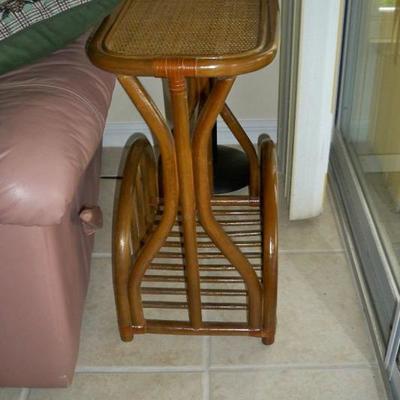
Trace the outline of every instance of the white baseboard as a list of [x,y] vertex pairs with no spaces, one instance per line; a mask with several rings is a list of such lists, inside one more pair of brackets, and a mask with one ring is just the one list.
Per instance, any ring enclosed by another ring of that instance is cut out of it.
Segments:
[[[144,122],[139,121],[137,122],[110,122],[106,124],[104,135],[103,144],[104,147],[123,147],[132,134],[140,132],[144,134],[151,139],[151,135],[147,126]],[[257,143],[258,137],[261,133],[268,133],[275,142],[277,138],[277,120],[273,119],[242,119],[240,122],[253,143]],[[226,125],[222,121],[218,121],[218,143],[223,144],[236,144],[237,142]]]

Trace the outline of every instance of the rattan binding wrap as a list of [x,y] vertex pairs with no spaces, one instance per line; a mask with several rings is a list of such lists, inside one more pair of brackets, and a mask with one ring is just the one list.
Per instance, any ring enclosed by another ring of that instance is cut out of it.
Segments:
[[121,55],[133,55],[141,57],[150,56],[217,56],[242,53],[256,48],[259,41],[260,0],[184,0],[137,0],[128,8],[119,25],[119,29],[109,35],[105,44],[107,50],[117,52]]

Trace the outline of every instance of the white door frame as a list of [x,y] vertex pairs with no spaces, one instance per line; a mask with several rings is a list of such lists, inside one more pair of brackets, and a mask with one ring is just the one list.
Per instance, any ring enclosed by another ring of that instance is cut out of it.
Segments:
[[337,94],[337,85],[340,61],[344,14],[344,0],[301,0],[301,19],[295,108],[294,123],[294,136],[293,141],[291,181],[289,195],[289,214],[291,220],[304,219],[318,216],[322,212],[325,191],[330,147],[335,115]]

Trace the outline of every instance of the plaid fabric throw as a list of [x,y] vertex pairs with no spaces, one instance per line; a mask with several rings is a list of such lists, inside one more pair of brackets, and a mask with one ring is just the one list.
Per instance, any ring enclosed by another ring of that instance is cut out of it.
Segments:
[[32,25],[39,22],[50,18],[58,14],[85,3],[89,2],[91,0],[0,0],[0,41],[7,38],[16,33],[27,28]]

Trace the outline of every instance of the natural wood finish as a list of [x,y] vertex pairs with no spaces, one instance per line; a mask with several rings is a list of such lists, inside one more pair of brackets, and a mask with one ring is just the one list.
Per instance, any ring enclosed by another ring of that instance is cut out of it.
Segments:
[[[231,297],[240,296],[246,296],[247,292],[243,290],[233,289],[201,289],[201,296],[233,296]],[[153,294],[174,295],[185,294],[186,292],[184,288],[168,288],[146,287],[142,287],[142,294]]]
[[151,147],[144,135],[137,135],[135,139],[128,155],[124,171],[124,179],[121,186],[118,208],[118,215],[115,221],[113,245],[113,263],[114,267],[113,274],[116,302],[118,314],[118,321],[122,340],[127,341],[132,340],[133,336],[131,329],[132,323],[132,319],[129,300],[128,285],[132,257],[137,256],[138,250],[140,243],[143,238],[143,233],[141,237],[142,228],[137,217],[137,203],[144,201],[138,197],[137,175],[143,160],[150,159],[152,163],[154,160]]
[[[164,202],[169,205],[165,209],[160,223],[157,228],[144,243],[130,271],[128,287],[129,295],[129,301],[131,309],[132,323],[136,326],[144,326],[145,322],[140,291],[141,282],[146,270],[166,239],[175,221],[178,209],[178,201],[179,197],[178,186],[178,179],[176,157],[173,138],[163,118],[141,84],[137,79],[132,77],[120,76],[119,80],[138,110],[146,121],[151,130],[158,141],[160,148],[162,167],[163,165],[163,186]],[[123,233],[120,233],[117,225],[114,242],[118,243]],[[124,219],[125,217],[123,213],[118,211],[118,219]],[[127,179],[125,175],[123,180]]]
[[[88,44],[88,54],[96,65],[116,73],[121,84],[149,127],[154,137],[157,154],[143,135],[133,136],[123,176],[113,232],[113,277],[119,328],[122,340],[130,342],[135,334],[152,333],[207,335],[246,335],[262,338],[264,344],[273,343],[276,326],[277,272],[277,184],[275,146],[266,134],[259,138],[259,155],[226,103],[226,99],[234,83],[236,75],[258,69],[272,61],[276,51],[277,0],[175,0],[167,1],[127,0],[114,15],[105,21]],[[247,154],[250,165],[250,183],[249,196],[212,196],[211,134],[218,115],[222,117]],[[165,120],[137,78],[147,75],[164,78],[171,104]],[[247,320],[239,323],[209,322],[204,320],[203,310],[247,311]],[[189,314],[181,321],[145,319],[144,308],[177,309]],[[214,26],[221,25],[222,31],[211,32],[195,19],[200,17],[192,11],[189,23],[184,23],[190,10],[191,5],[202,15],[207,12]],[[162,45],[155,40],[157,33],[152,27],[158,19],[163,24],[160,31],[169,26],[166,32],[176,32],[176,41],[168,40]],[[165,20],[166,11],[177,14],[175,20]],[[197,42],[189,35],[194,29],[202,39]],[[229,11],[220,13],[219,6],[230,6]],[[154,14],[143,13],[147,6],[155,10]],[[147,19],[144,24],[139,23],[142,13]]]
[[[200,54],[194,51],[189,54],[176,51],[174,47],[175,38],[184,38],[189,41],[189,45],[195,50],[204,44],[199,37],[198,43],[191,34],[184,32],[192,27],[193,19],[188,19],[186,24],[176,27],[176,31],[170,31],[168,36],[160,38],[157,27],[161,23],[173,24],[176,14],[184,3],[191,11],[193,17],[203,18],[204,12],[209,14],[207,18],[212,19],[216,17],[208,12],[210,4],[218,2],[215,0],[201,1],[193,0],[163,1],[169,15],[174,17],[166,21],[166,14],[153,13],[155,28],[151,30],[142,31],[143,26],[133,24],[131,29],[127,28],[130,19],[135,18],[135,7],[149,4],[148,0],[127,0],[116,12],[105,20],[90,42],[88,48],[88,53],[93,63],[102,68],[118,74],[126,75],[168,77],[175,73],[177,67],[185,77],[216,77],[235,76],[257,70],[266,66],[273,60],[277,51],[278,0],[256,0],[258,10],[252,14],[253,20],[253,30],[255,38],[253,44],[249,43],[245,51],[238,45],[233,52],[222,53],[218,48],[208,54]],[[131,49],[130,54],[126,50],[128,44],[133,42],[145,48],[148,41],[160,42],[162,39],[164,46],[170,45],[170,51],[163,54],[147,54],[136,47]],[[225,33],[226,20],[221,19],[216,23],[220,24],[220,29],[215,29],[204,33],[208,43],[212,43],[216,40],[213,34]],[[225,37],[221,41],[222,45],[228,42],[239,43],[247,31],[243,30]],[[241,21],[241,14],[237,13],[228,24],[240,26]],[[239,0],[224,1],[234,9]],[[249,4],[250,0],[240,0],[244,8]],[[120,39],[122,30],[126,31],[124,42]],[[195,7],[199,7],[203,12],[195,13]]]
[[259,139],[259,152],[261,156],[261,175],[263,184],[262,195],[262,207],[261,211],[262,217],[263,244],[262,248],[263,271],[264,304],[264,312],[263,325],[265,336],[263,339],[263,343],[268,345],[273,343],[275,335],[276,325],[277,292],[278,258],[278,226],[277,222],[278,218],[278,194],[277,171],[277,166],[275,146],[272,140],[266,135],[261,135]]
[[249,162],[250,172],[249,192],[251,197],[258,197],[260,189],[259,164],[257,154],[253,145],[241,125],[232,112],[229,107],[225,104],[221,111],[221,116],[234,135],[246,154]]
[[203,157],[206,154],[211,135],[212,128],[225,103],[226,98],[234,82],[233,78],[228,78],[217,82],[213,88],[211,93],[201,113],[194,135],[193,148],[194,156],[195,176],[197,189],[196,193],[199,218],[204,229],[215,244],[229,261],[237,268],[247,286],[249,294],[249,328],[256,329],[261,327],[261,301],[262,297],[261,288],[254,271],[249,263],[237,246],[235,245],[216,220],[212,212],[211,203],[211,194],[208,179],[207,166],[207,158]]
[[[247,310],[247,305],[244,303],[219,303],[205,302],[201,304],[201,309],[204,310]],[[168,309],[184,309],[188,308],[188,304],[185,302],[160,301],[159,301],[145,301],[143,304],[145,308]],[[195,328],[192,323],[193,329],[198,329],[202,327],[200,325],[199,328]]]
[[262,337],[262,333],[258,330],[251,330],[246,323],[240,323],[220,322],[216,323],[210,322],[205,322],[201,328],[196,330],[188,322],[184,321],[154,320],[149,320],[145,329],[133,327],[133,331],[136,333],[156,333],[180,335],[185,335],[189,334],[194,335],[237,335],[258,337]]
[[178,165],[180,188],[180,203],[182,212],[184,216],[183,221],[184,250],[185,256],[188,291],[189,313],[190,319],[194,328],[198,329],[201,325],[202,320],[201,309],[200,286],[197,249],[196,230],[195,200],[193,196],[194,190],[193,164],[190,140],[189,113],[187,97],[186,92],[185,81],[182,77],[174,79],[170,79],[171,104],[172,108],[174,132]]

